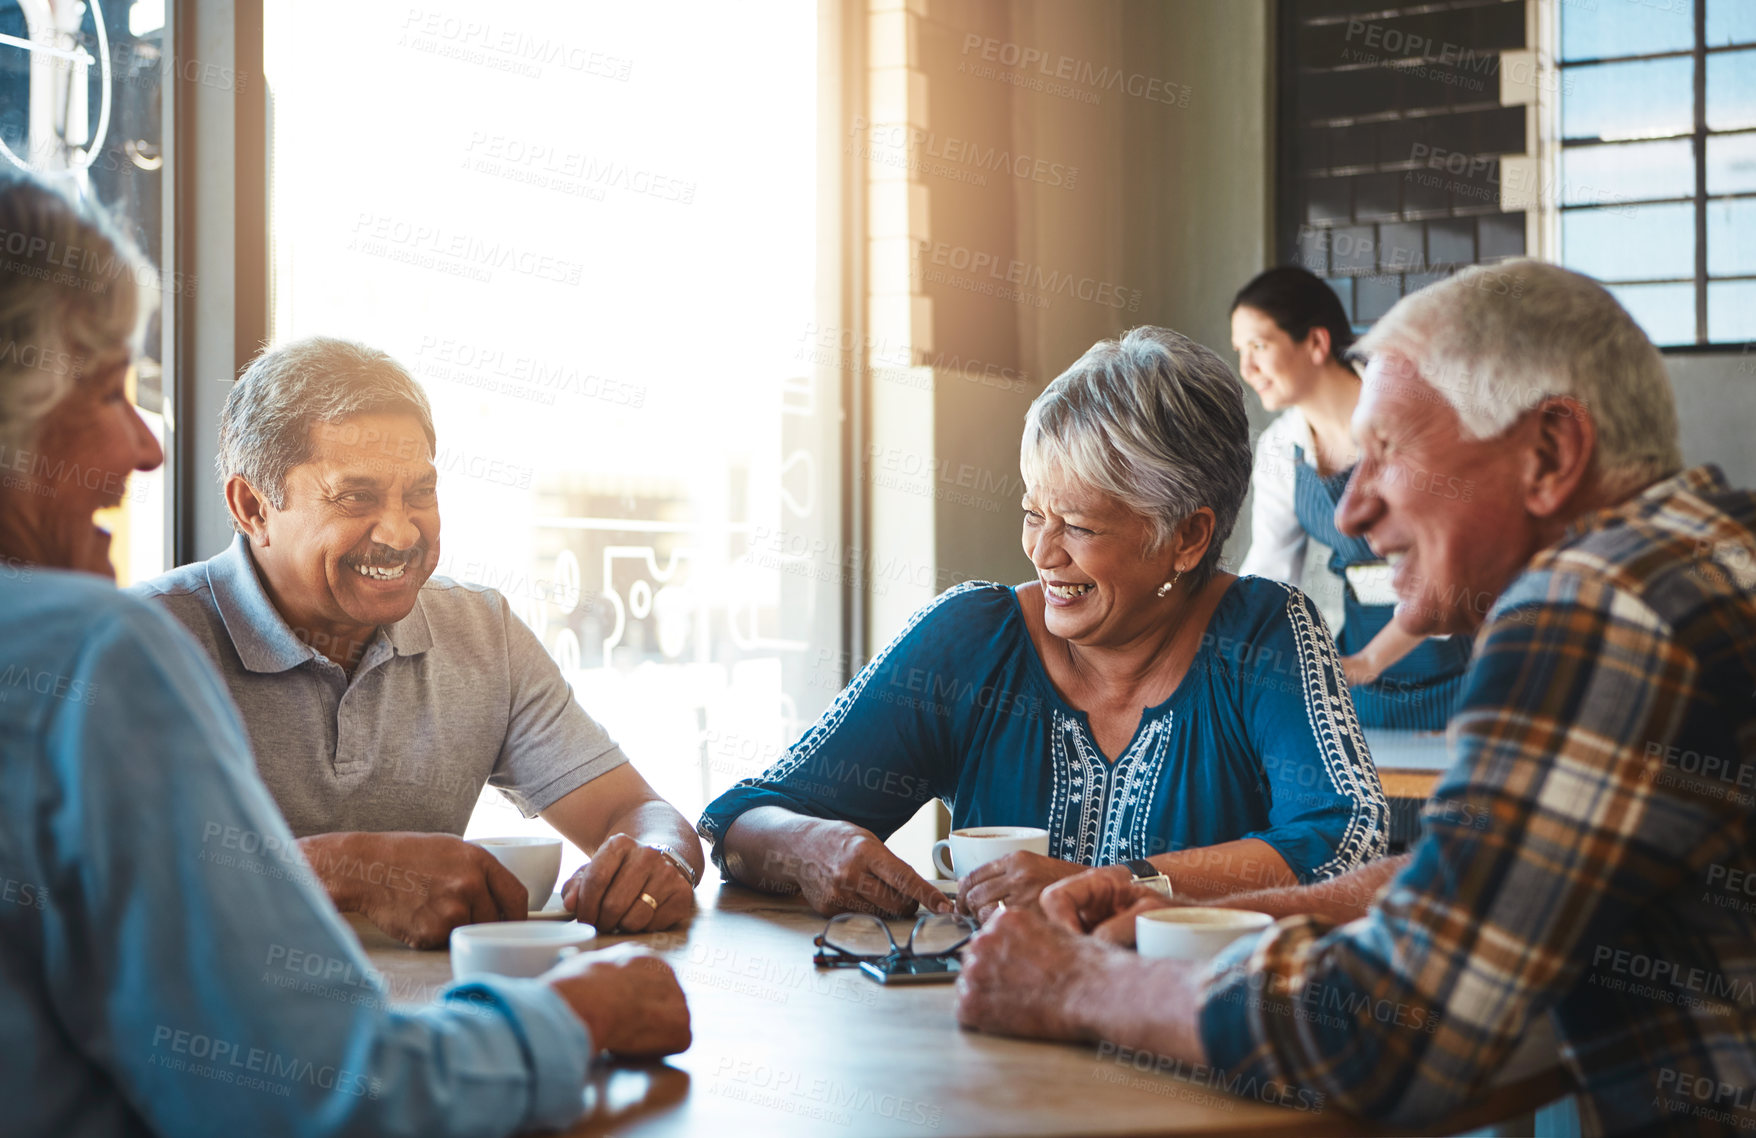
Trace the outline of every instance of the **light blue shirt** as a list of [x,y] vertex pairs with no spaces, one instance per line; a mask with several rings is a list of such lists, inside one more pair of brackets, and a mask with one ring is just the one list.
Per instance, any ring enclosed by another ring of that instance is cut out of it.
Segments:
[[243,729],[223,687],[186,633],[158,608],[82,574],[0,567],[0,1007],[0,1130],[43,1135],[360,1134],[491,1135],[566,1124],[578,1117],[591,1048],[585,1027],[558,995],[537,980],[497,980],[454,985],[427,1007],[399,1009],[308,869],[254,768]]

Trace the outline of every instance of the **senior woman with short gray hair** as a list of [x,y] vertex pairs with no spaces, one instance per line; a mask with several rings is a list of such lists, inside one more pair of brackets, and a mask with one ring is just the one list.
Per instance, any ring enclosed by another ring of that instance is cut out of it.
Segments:
[[977,867],[959,880],[959,906],[972,914],[1033,900],[1044,886],[1091,866],[1126,862],[1139,880],[1166,878],[1178,897],[1217,897],[1251,885],[1322,881],[1384,853],[1386,807],[1328,631],[1305,595],[1283,583],[1222,572],[1218,558],[1247,491],[1252,461],[1240,384],[1215,354],[1168,329],[1145,327],[1093,347],[1034,401],[1022,439],[1022,541],[1037,578],[1015,587],[975,581],[952,588],[919,612],[773,768],[732,788],[710,805],[698,825],[729,878],[773,892],[800,891],[819,912],[944,910],[946,898],[882,844],[931,797],[949,804],[954,828],[1025,825],[1049,831],[1048,854],[1019,851]]

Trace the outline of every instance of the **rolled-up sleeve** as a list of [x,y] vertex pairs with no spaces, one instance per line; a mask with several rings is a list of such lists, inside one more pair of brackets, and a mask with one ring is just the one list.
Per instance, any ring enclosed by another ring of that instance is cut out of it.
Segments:
[[[1365,917],[1333,930],[1309,918],[1289,921],[1215,968],[1199,1013],[1208,1058],[1221,1068],[1313,1087],[1350,1112],[1406,1125],[1429,1122],[1482,1091],[1531,1023],[1575,988],[1596,947],[1614,943],[1640,914],[1740,848],[1745,808],[1707,787],[1653,779],[1633,740],[1673,743],[1688,725],[1698,669],[1649,608],[1599,581],[1568,582],[1528,573],[1520,588],[1531,605],[1501,604],[1478,641],[1478,656],[1452,728],[1455,760],[1423,812],[1424,835],[1412,858]],[[1600,1019],[1634,1014],[1606,1005]],[[1594,989],[1595,1000],[1614,1001],[1609,989]]]
[[1283,618],[1266,622],[1246,649],[1236,654],[1246,721],[1270,796],[1269,826],[1244,835],[1274,846],[1303,884],[1328,879],[1384,854],[1387,846],[1388,806],[1357,719],[1333,641],[1320,614],[1301,591],[1288,587]]
[[593,1049],[584,1025],[557,994],[536,981],[494,980],[450,988],[438,1003],[401,1010],[318,884],[255,772],[243,729],[225,693],[184,632],[146,604],[129,601],[90,635],[72,669],[92,699],[55,708],[42,721],[45,792],[30,842],[53,903],[42,915],[46,987],[67,1032],[157,1132],[168,1134],[346,1134],[495,1135],[571,1123],[582,1111],[582,1085]]
[[560,670],[531,630],[500,597],[511,698],[506,735],[489,782],[527,817],[533,817],[592,780],[630,760],[610,735],[581,705]]
[[1289,412],[1276,419],[1261,435],[1254,461],[1251,482],[1251,544],[1238,571],[1240,575],[1257,575],[1297,586],[1301,584],[1308,538],[1295,509],[1296,457],[1293,450],[1293,428],[1288,419]]

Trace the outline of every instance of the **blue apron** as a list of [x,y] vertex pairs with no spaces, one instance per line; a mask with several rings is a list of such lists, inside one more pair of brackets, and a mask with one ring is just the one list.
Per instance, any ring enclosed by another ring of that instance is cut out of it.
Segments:
[[[1428,638],[1369,684],[1350,688],[1362,726],[1416,730],[1442,730],[1457,701],[1470,657],[1470,638],[1455,636],[1446,639]],[[1334,522],[1334,513],[1352,468],[1324,477],[1305,458],[1303,448],[1295,446],[1295,512],[1306,534],[1334,550],[1328,567],[1343,580],[1345,621],[1336,641],[1343,656],[1358,653],[1391,621],[1395,606],[1366,604],[1359,599],[1344,575],[1348,566],[1382,563],[1364,539],[1343,534]]]

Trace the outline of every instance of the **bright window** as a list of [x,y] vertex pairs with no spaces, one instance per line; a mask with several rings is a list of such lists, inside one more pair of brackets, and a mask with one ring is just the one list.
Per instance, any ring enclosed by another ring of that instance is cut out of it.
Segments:
[[1621,0],[1589,6],[1560,4],[1561,262],[1601,279],[1660,346],[1738,343],[1756,339],[1756,200],[1756,5],[1746,0]]
[[[542,12],[491,4],[396,6],[322,0],[269,0],[265,14],[271,125],[274,339],[325,333],[363,340],[398,357],[423,382],[437,413],[444,575],[500,588],[560,664],[584,706],[611,730],[650,781],[690,818],[718,790],[767,766],[837,690],[821,678],[840,645],[840,584],[810,573],[809,543],[839,536],[838,367],[806,351],[835,298],[818,276],[823,156],[818,153],[818,27],[811,3],[547,5]],[[520,831],[523,821],[491,791],[470,830]]]

